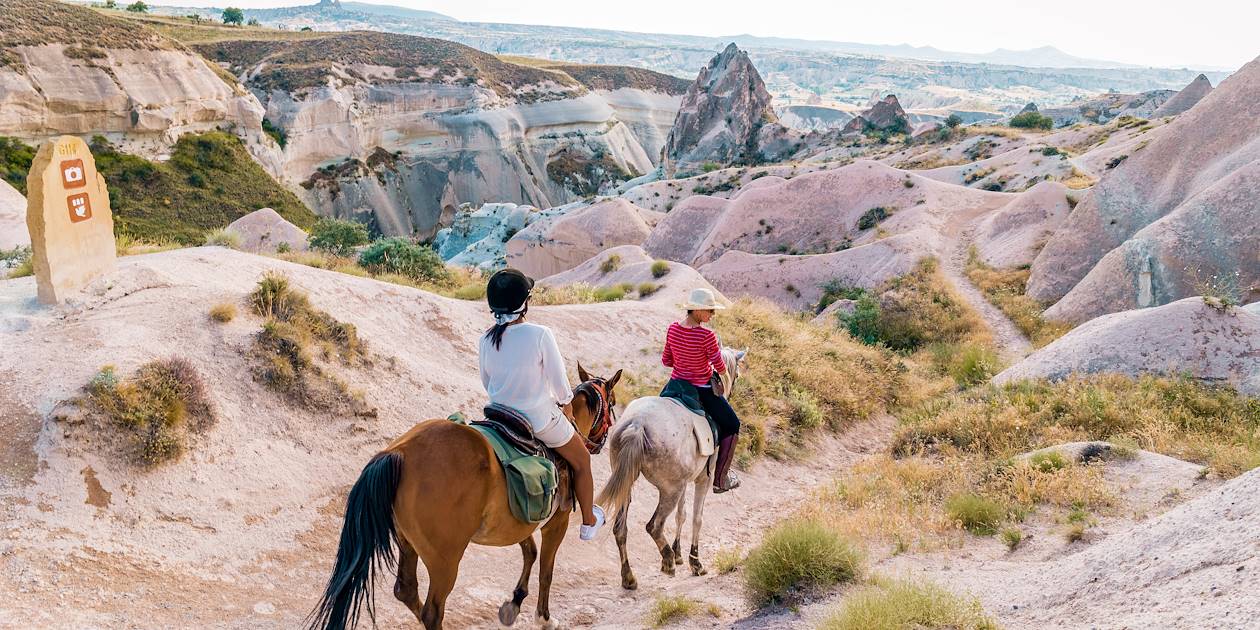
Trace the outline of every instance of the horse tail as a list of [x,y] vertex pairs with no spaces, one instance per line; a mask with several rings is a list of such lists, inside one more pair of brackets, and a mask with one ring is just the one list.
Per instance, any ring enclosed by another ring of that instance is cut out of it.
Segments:
[[365,601],[369,616],[375,625],[375,603],[372,589],[375,577],[383,565],[391,571],[397,564],[394,547],[398,540],[393,511],[393,503],[402,472],[403,458],[399,452],[380,452],[367,464],[349,494],[333,572],[321,600],[308,619],[310,630],[342,630],[356,627]]
[[612,473],[599,495],[597,502],[618,519],[629,503],[633,486],[640,474],[648,442],[643,426],[636,422],[623,425],[612,437],[612,448],[610,452],[612,463]]

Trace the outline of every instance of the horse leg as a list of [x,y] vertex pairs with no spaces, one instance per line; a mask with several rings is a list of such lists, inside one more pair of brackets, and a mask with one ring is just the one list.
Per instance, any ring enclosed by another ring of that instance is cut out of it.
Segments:
[[621,576],[623,589],[632,590],[637,589],[637,581],[633,574],[630,564],[627,549],[627,539],[629,504],[629,497],[627,502],[617,514],[614,523],[613,529],[621,563]]
[[404,536],[400,535],[397,539],[400,553],[397,578],[393,590],[395,598],[405,604],[422,624],[421,611],[422,604],[419,599],[417,573],[418,554]]
[[672,553],[674,558],[675,564],[680,564],[683,562],[681,554],[681,534],[686,521],[685,502],[686,504],[686,488],[684,487],[681,492],[678,503],[676,514],[676,536],[672,545]]
[[665,522],[668,517],[675,509],[682,493],[681,488],[669,487],[667,488],[658,488],[660,495],[658,505],[647,525],[646,529],[657,545],[662,557],[662,571],[669,576],[675,576],[673,552],[673,548],[664,534]]
[[542,628],[550,629],[559,628],[558,624],[551,618],[549,608],[549,600],[556,555],[561,544],[567,532],[569,518],[567,511],[563,511],[549,519],[542,529],[542,536],[537,615]]
[[528,594],[528,583],[532,568],[538,554],[537,548],[532,535],[519,543],[523,554],[523,569],[517,585],[513,593],[512,599],[501,606],[499,612],[499,620],[505,626],[513,625],[519,613],[521,604]]
[[696,478],[694,491],[691,546],[689,557],[689,562],[693,575],[698,576],[705,575],[707,572],[701,564],[699,556],[699,540],[705,501],[711,486],[711,478],[706,469]]
[[428,572],[429,586],[420,619],[426,630],[438,630],[442,629],[446,600],[454,586],[458,575],[459,565],[467,545],[467,541],[456,548],[433,549],[428,553],[422,553],[422,558]]

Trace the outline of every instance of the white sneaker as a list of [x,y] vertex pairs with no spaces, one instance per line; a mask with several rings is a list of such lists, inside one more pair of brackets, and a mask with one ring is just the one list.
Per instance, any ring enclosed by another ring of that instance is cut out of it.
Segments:
[[581,525],[580,530],[580,539],[584,541],[590,541],[595,538],[599,530],[605,524],[605,516],[604,512],[600,506],[594,505],[592,510],[596,518],[596,523],[593,525]]

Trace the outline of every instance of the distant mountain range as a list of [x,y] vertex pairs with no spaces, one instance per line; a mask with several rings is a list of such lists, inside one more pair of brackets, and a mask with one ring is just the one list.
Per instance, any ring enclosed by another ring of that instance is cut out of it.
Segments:
[[[863,105],[877,92],[896,92],[905,107],[989,111],[1016,111],[1031,99],[1042,105],[1056,105],[1110,91],[1131,93],[1157,89],[1181,89],[1199,74],[1196,70],[1149,68],[1073,56],[1050,46],[1019,51],[1001,49],[982,54],[952,52],[926,46],[882,45],[741,35],[718,37],[643,33],[573,27],[461,21],[439,13],[384,5],[324,0],[317,4],[279,8],[245,10],[245,16],[270,27],[324,31],[372,30],[424,36],[458,42],[492,54],[524,56],[575,63],[637,66],[689,79],[715,54],[733,41],[749,53],[779,105],[800,104],[816,100]],[[161,14],[218,16],[222,9],[154,6],[153,11]],[[1214,85],[1229,73],[1207,72]]]

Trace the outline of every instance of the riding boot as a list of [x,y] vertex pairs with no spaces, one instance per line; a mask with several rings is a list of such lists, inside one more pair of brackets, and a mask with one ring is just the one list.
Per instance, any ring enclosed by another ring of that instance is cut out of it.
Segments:
[[722,439],[719,445],[719,450],[714,477],[714,493],[722,493],[737,488],[740,484],[738,477],[730,471],[738,439],[738,433]]

